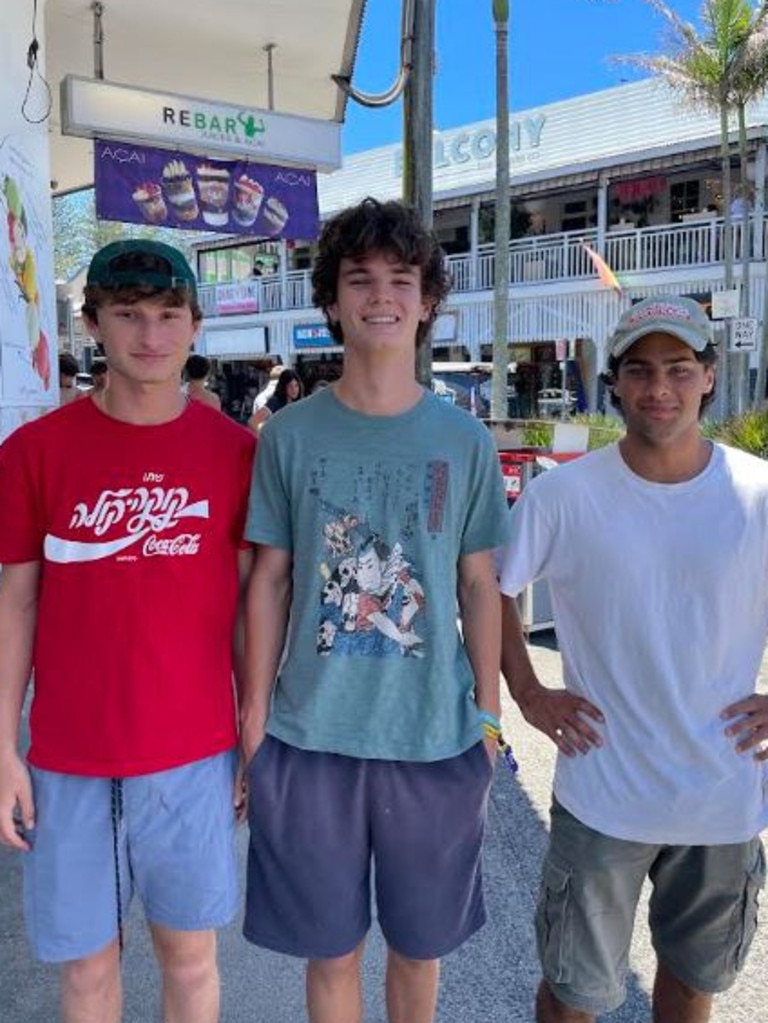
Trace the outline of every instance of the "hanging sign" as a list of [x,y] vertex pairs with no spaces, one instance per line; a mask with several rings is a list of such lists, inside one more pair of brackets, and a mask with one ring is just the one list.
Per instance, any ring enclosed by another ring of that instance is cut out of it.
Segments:
[[96,140],[94,149],[96,214],[101,219],[198,231],[202,230],[261,237],[311,240],[317,237],[319,215],[315,172],[311,170],[252,163],[244,160],[215,160],[183,152],[152,148],[121,142]]
[[113,137],[169,147],[216,152],[228,157],[237,156],[257,161],[304,166],[325,170],[334,170],[341,166],[340,123],[167,93],[161,93],[103,81],[68,75],[61,82],[61,134],[93,138]]
[[737,317],[739,312],[739,305],[740,295],[738,289],[733,289],[726,291],[713,291],[711,298],[711,317],[715,320]]

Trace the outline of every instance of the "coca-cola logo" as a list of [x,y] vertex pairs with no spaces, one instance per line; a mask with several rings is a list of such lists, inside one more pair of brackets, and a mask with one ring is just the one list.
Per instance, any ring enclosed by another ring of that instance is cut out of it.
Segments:
[[[45,539],[44,548],[46,560],[58,563],[86,563],[118,555],[125,561],[128,548],[142,549],[145,556],[164,555],[168,556],[191,555],[199,553],[201,534],[188,532],[169,539],[159,537],[194,519],[208,520],[210,515],[209,499],[192,500],[187,487],[163,487],[163,473],[145,472],[141,482],[156,485],[103,490],[93,504],[79,502],[75,507],[69,522],[70,531],[90,534],[86,539],[48,534]],[[122,535],[115,535],[119,527]]]
[[184,533],[172,538],[161,538],[153,534],[144,541],[143,548],[144,555],[148,557],[157,555],[164,556],[187,556],[197,554],[199,550],[201,534]]

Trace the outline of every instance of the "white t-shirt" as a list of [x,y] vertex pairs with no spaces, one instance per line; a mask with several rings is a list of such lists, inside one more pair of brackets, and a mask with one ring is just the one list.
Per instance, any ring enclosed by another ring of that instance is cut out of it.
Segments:
[[747,841],[768,824],[768,767],[755,761],[751,753],[737,753],[719,715],[726,706],[753,693],[768,630],[768,462],[716,444],[707,468],[694,479],[680,484],[657,484],[638,477],[625,464],[616,444],[550,471],[527,486],[514,508],[512,537],[504,558],[501,589],[514,596],[534,579],[548,580],[567,689],[586,697],[604,712],[604,747],[573,758],[558,756],[554,794],[571,813],[595,830],[623,839],[662,844],[720,844]]

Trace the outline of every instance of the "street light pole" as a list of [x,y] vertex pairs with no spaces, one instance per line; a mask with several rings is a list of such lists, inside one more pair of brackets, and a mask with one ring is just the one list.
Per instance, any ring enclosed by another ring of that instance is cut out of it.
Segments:
[[493,364],[491,398],[491,419],[499,420],[508,418],[508,376],[509,354],[508,345],[509,323],[509,240],[510,206],[508,61],[508,34],[509,0],[492,0],[496,47],[496,173],[494,257],[494,315]]
[[[414,0],[413,28],[412,68],[404,89],[403,201],[417,210],[423,224],[430,229],[433,224],[433,172],[432,143],[433,113],[432,100],[434,60],[435,10],[436,0]],[[432,368],[431,338],[427,337],[416,355],[416,374],[420,382],[427,387],[431,386]]]

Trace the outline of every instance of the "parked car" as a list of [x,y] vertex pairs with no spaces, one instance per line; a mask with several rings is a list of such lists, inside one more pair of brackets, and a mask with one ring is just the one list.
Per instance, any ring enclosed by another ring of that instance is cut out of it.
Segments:
[[547,388],[539,391],[537,397],[537,414],[542,417],[553,416],[559,416],[564,413],[570,413],[574,411],[576,406],[576,396],[569,390],[564,391],[560,388]]

